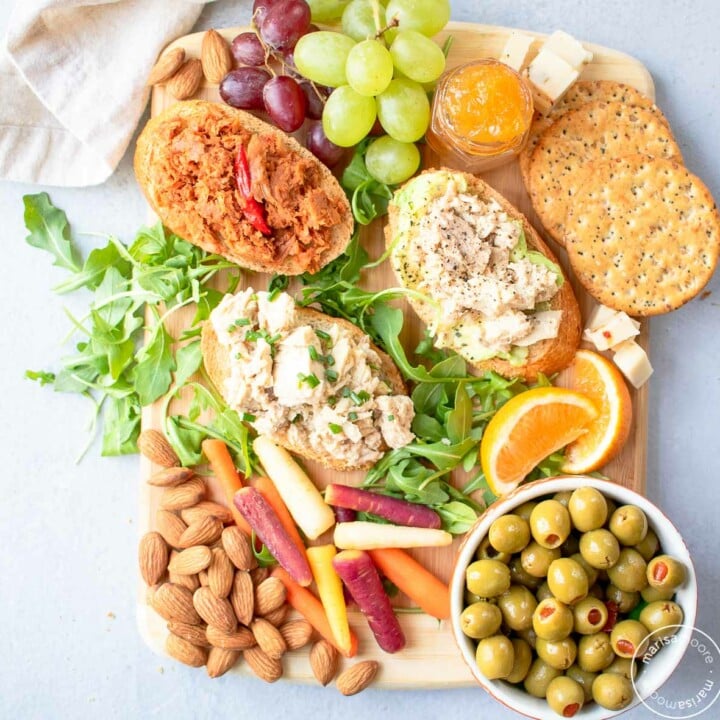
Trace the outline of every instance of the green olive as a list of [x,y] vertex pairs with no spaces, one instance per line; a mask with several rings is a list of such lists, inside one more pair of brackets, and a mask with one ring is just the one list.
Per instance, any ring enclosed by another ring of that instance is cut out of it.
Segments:
[[584,694],[585,702],[588,702],[592,700],[592,683],[597,675],[597,673],[593,673],[583,670],[576,663],[566,670],[566,676],[574,680],[582,687]]
[[540,578],[544,578],[547,574],[548,568],[553,561],[561,557],[561,552],[559,548],[550,549],[546,548],[532,540],[522,551],[521,556],[521,565],[524,571],[530,575]]
[[532,511],[530,518],[530,527],[533,538],[542,546],[548,548],[557,548],[566,540],[570,533],[571,528],[570,517],[566,508],[556,500],[546,500],[539,503]]
[[635,662],[630,658],[616,657],[614,661],[606,668],[604,672],[607,673],[619,674],[625,677],[629,680],[633,679],[637,672],[637,668]]
[[646,536],[648,529],[648,522],[645,513],[638,507],[634,505],[624,505],[615,510],[610,519],[608,528],[616,537],[622,546],[634,546],[641,542]]
[[661,590],[673,590],[680,586],[684,582],[686,574],[684,565],[670,555],[660,555],[651,559],[647,565],[647,581],[651,586]]
[[632,684],[628,679],[621,675],[613,673],[601,673],[593,682],[592,691],[594,701],[603,707],[612,710],[619,710],[630,704],[634,696]]
[[475,561],[469,565],[466,571],[466,586],[469,591],[481,597],[487,598],[499,596],[510,587],[510,571],[507,565],[497,560],[484,559]]
[[489,679],[506,678],[513,669],[514,659],[514,649],[511,641],[503,635],[494,635],[494,636],[482,639],[478,644],[476,651],[476,664],[481,673]]
[[632,611],[637,605],[640,600],[640,593],[636,591],[632,592],[626,592],[611,583],[606,587],[606,599],[610,601],[615,602],[620,613],[626,614]]
[[647,584],[647,564],[643,558],[635,549],[625,547],[621,550],[617,561],[614,566],[608,569],[608,577],[611,583],[623,591],[628,592],[641,591]]
[[514,661],[512,670],[505,679],[511,683],[518,683],[523,681],[527,674],[533,659],[533,653],[529,644],[524,640],[520,638],[513,638],[511,641],[513,646],[514,654]]
[[481,542],[476,552],[475,556],[476,560],[489,559],[497,560],[506,564],[510,562],[511,554],[498,552],[490,543],[490,538],[486,535]]
[[580,538],[579,547],[581,554],[588,564],[597,569],[607,569],[613,566],[617,561],[620,552],[619,543],[615,537],[609,530],[603,529],[595,529],[582,534]]
[[544,581],[537,590],[535,594],[538,601],[539,602],[548,598],[554,597],[551,591],[550,591],[548,583]]
[[515,631],[518,637],[525,640],[532,649],[535,649],[536,646],[537,636],[533,628],[527,628],[523,630]]
[[587,596],[589,587],[587,574],[579,563],[569,558],[561,558],[552,562],[548,570],[547,582],[553,595],[561,601],[569,605],[575,604]]
[[585,693],[583,687],[575,680],[565,676],[561,676],[552,680],[547,688],[546,695],[547,701],[551,709],[560,716],[567,718],[573,717],[582,707],[585,701]]
[[668,600],[651,602],[640,611],[639,619],[649,632],[658,634],[666,638],[675,634],[678,630],[678,625],[682,624],[684,615],[681,607],[675,602]]
[[568,508],[574,527],[582,533],[601,528],[606,523],[608,508],[606,499],[599,491],[591,487],[582,487],[576,489],[572,494],[569,502]]
[[647,603],[651,603],[660,600],[671,600],[676,592],[672,589],[666,590],[661,590],[648,585],[640,593],[643,600]]
[[539,658],[535,658],[524,680],[524,687],[527,692],[535,697],[542,698],[546,698],[547,689],[551,681],[557,677],[562,675],[562,671],[552,667]]
[[530,516],[537,503],[533,501],[528,501],[515,509],[515,514],[525,520],[529,523]]
[[610,498],[606,496],[607,510],[607,517],[606,524],[608,524],[610,519],[617,508],[617,504]]
[[599,574],[597,569],[591,566],[585,559],[579,551],[570,555],[570,557],[581,565],[585,571],[588,578],[588,582],[590,586],[594,585],[596,583]]
[[465,588],[464,595],[464,600],[466,606],[479,601],[485,600],[485,598],[470,592]]
[[561,670],[565,670],[572,665],[576,658],[577,654],[577,646],[572,637],[567,637],[561,640],[555,641],[548,641],[538,636],[536,647],[537,655],[544,661],[551,666]]
[[623,658],[632,658],[636,655],[642,655],[647,648],[648,642],[648,631],[642,623],[631,619],[619,621],[614,627],[611,632],[611,644],[616,655]]
[[573,613],[566,605],[554,597],[549,597],[538,604],[533,614],[532,625],[537,637],[549,641],[558,641],[567,637],[573,631]]
[[644,559],[648,562],[656,555],[659,549],[659,543],[656,533],[649,527],[645,538],[639,543],[635,545],[635,549],[642,555]]
[[572,531],[565,541],[561,546],[561,554],[564,556],[570,556],[578,552],[579,552],[579,539]]
[[500,553],[507,553],[511,554],[520,552],[526,546],[530,540],[530,529],[527,521],[515,514],[507,514],[496,519],[491,525],[488,534],[491,545]]
[[460,619],[461,628],[466,636],[476,639],[481,639],[495,634],[499,629],[502,622],[502,614],[500,610],[496,605],[484,601],[480,601],[472,604],[465,608],[462,613]]
[[582,669],[591,672],[598,672],[603,670],[610,665],[613,660],[615,655],[610,642],[610,637],[609,633],[599,632],[591,635],[585,635],[580,638],[578,645],[577,662]]
[[526,586],[534,591],[539,587],[542,582],[542,578],[533,576],[526,572],[522,566],[521,557],[516,557],[510,561],[509,567],[511,578],[511,583]]
[[555,493],[552,497],[552,499],[558,502],[567,509],[570,498],[572,494],[572,491],[562,491]]
[[509,589],[498,598],[498,606],[502,613],[504,623],[512,630],[516,631],[531,628],[532,624],[533,614],[537,605],[537,600],[528,588],[520,585],[512,585]]
[[607,622],[608,618],[608,613],[606,605],[599,599],[592,597],[587,597],[576,604],[573,608],[574,631],[583,635],[590,635],[598,632],[602,630]]

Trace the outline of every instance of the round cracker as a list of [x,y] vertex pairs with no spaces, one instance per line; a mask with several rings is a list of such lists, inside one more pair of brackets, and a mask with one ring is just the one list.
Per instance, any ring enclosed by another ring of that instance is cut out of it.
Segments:
[[636,316],[649,316],[664,313],[681,306],[699,293],[713,274],[720,251],[720,216],[710,193],[702,181],[676,161],[639,155],[634,155],[593,163],[592,178],[575,197],[567,219],[567,249],[570,262],[577,278],[593,297],[603,304]]
[[543,133],[532,155],[530,170],[530,193],[533,206],[546,230],[559,244],[564,245],[565,218],[577,192],[586,179],[590,163],[605,157],[614,158],[639,153],[655,157],[672,158],[682,162],[680,150],[667,123],[647,108],[627,105],[623,103],[596,101],[566,113]]
[[532,153],[537,144],[542,133],[556,121],[568,112],[594,101],[615,102],[623,102],[629,105],[647,107],[657,114],[666,122],[664,116],[654,103],[652,99],[633,87],[626,84],[608,80],[597,80],[593,81],[578,81],[570,88],[562,99],[547,113],[538,112],[532,125],[527,143],[524,149],[518,157],[521,174],[526,187],[529,192],[529,170]]

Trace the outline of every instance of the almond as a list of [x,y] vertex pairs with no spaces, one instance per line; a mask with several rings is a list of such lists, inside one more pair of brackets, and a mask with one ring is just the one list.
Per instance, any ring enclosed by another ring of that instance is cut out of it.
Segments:
[[173,621],[196,625],[200,624],[201,620],[193,605],[193,594],[187,588],[171,583],[165,583],[157,589],[152,598],[152,606],[166,621]]
[[228,597],[232,589],[235,570],[224,549],[220,548],[216,548],[212,550],[212,561],[208,569],[208,583],[211,590],[217,597],[224,598]]
[[229,558],[235,567],[239,570],[249,570],[255,568],[257,563],[252,551],[248,537],[236,526],[232,526],[224,529],[222,533],[222,544]]
[[243,658],[256,676],[266,682],[271,683],[275,682],[282,676],[283,670],[281,661],[277,658],[270,658],[260,647],[253,647],[243,651]]
[[173,487],[181,484],[192,478],[194,473],[190,468],[178,467],[169,467],[155,473],[149,477],[147,481],[150,485],[158,487]]
[[233,523],[233,518],[232,514],[228,508],[218,503],[212,501],[204,500],[192,507],[181,510],[180,514],[182,518],[187,524],[191,524],[205,516],[209,515],[215,517],[225,524]]
[[208,625],[206,633],[208,642],[215,647],[239,651],[247,649],[256,645],[255,637],[251,631],[244,627],[240,627],[232,632],[227,632],[212,625]]
[[230,601],[238,621],[244,625],[249,625],[254,615],[254,588],[250,574],[246,571],[238,570],[235,574],[233,585],[230,596]]
[[167,625],[168,630],[173,634],[186,640],[196,646],[201,647],[210,647],[211,645],[207,637],[206,630],[206,626],[202,625],[195,625],[179,622],[169,622]]
[[303,647],[309,642],[313,632],[313,628],[307,620],[297,619],[285,622],[279,626],[279,630],[284,639],[289,650],[296,650]]
[[327,640],[321,639],[313,644],[310,653],[310,662],[313,673],[318,681],[325,686],[334,678],[337,672],[339,659],[339,654],[336,648],[330,644]]
[[194,477],[178,486],[166,488],[164,491],[160,501],[160,508],[167,510],[180,510],[194,505],[202,499],[206,491],[205,482],[200,478]]
[[191,98],[197,91],[203,79],[203,74],[202,65],[199,59],[189,59],[181,66],[168,82],[167,88],[170,93],[175,99],[180,100]]
[[254,585],[257,586],[261,584],[265,580],[269,577],[269,569],[265,567],[257,567],[249,571]]
[[166,640],[165,648],[169,655],[180,662],[193,667],[201,667],[207,662],[208,653],[205,648],[194,645],[183,638],[170,633]]
[[178,547],[185,548],[196,545],[210,545],[220,538],[223,527],[221,522],[216,518],[208,515],[194,523],[190,525],[180,538]]
[[[167,81],[175,74],[184,61],[185,57],[185,52],[183,48],[175,48],[161,55],[149,75],[146,84],[150,86]],[[151,430],[142,432],[137,444],[140,447],[140,441],[145,433],[154,433],[158,431]],[[142,448],[139,449],[142,453],[146,454]]]
[[270,658],[280,658],[287,651],[287,645],[280,631],[273,625],[263,618],[257,618],[251,622],[250,628],[258,645]]
[[175,553],[170,562],[167,568],[172,572],[181,575],[195,575],[209,566],[212,560],[212,552],[206,545],[196,545]]
[[240,652],[216,647],[212,647],[209,651],[206,666],[207,673],[210,678],[216,678],[221,676],[234,666],[240,656]]
[[[157,430],[149,429],[141,432],[136,443],[141,454],[147,458],[153,463],[165,467],[180,466],[180,460],[165,436]],[[168,59],[172,53],[168,53],[160,59],[151,73],[151,77],[160,63],[165,59],[166,69],[170,67]],[[175,73],[180,63],[177,65],[167,77]],[[149,77],[148,84],[154,84],[164,80],[155,80],[151,83]],[[184,51],[181,51],[184,56]]]
[[200,586],[205,587],[209,585],[209,581],[208,577],[207,570],[202,570],[198,575]]
[[285,603],[286,597],[286,592],[285,587],[281,581],[274,577],[268,577],[255,588],[255,614],[265,616],[277,609]]
[[157,530],[170,547],[178,547],[181,536],[188,527],[175,513],[165,510],[159,509],[156,514],[156,522]]
[[276,627],[278,627],[284,623],[287,618],[287,615],[289,611],[289,605],[284,604],[262,617]]
[[370,660],[366,660],[357,663],[344,670],[337,679],[336,684],[337,689],[345,696],[353,695],[360,692],[365,689],[371,684],[375,677],[379,668],[378,662]]
[[169,547],[159,532],[149,532],[142,537],[139,544],[138,556],[141,575],[148,586],[154,585],[160,581],[164,574],[168,566]]
[[192,595],[194,608],[202,619],[209,625],[213,625],[227,632],[231,632],[235,630],[237,626],[237,620],[230,602],[226,599],[216,597],[209,587],[201,587]]
[[216,30],[212,29],[205,32],[202,42],[201,49],[201,60],[203,73],[208,82],[215,84],[219,84],[225,76],[233,67],[233,58],[229,44]]
[[[191,575],[182,575],[171,572],[170,571],[168,576],[170,582],[185,587],[194,593],[194,591],[200,587],[199,575],[195,574]],[[176,551],[171,551],[176,554]],[[171,560],[172,558],[172,553],[171,554]]]

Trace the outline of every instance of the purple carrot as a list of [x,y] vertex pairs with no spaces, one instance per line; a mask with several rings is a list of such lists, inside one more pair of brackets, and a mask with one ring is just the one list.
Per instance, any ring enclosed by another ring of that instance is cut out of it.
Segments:
[[357,514],[355,510],[343,507],[333,506],[333,510],[336,518],[336,522],[340,523],[343,522],[351,522],[356,520]]
[[345,550],[337,554],[333,560],[333,567],[339,576],[347,586],[353,598],[366,618],[380,648],[389,653],[397,652],[405,647],[406,640],[384,588],[378,572],[369,554],[360,550]]
[[426,506],[396,498],[341,484],[329,484],[325,492],[325,499],[328,504],[357,511],[370,513],[381,517],[400,525],[437,529],[441,527],[441,518],[435,511]]
[[233,500],[235,506],[280,565],[302,586],[307,586],[311,584],[313,576],[306,558],[300,552],[290,537],[272,508],[258,491],[252,487],[244,487],[235,493]]

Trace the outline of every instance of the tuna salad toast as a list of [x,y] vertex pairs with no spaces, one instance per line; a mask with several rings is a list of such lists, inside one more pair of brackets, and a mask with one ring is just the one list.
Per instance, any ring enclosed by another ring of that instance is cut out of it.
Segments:
[[150,204],[164,224],[176,234],[210,252],[219,254],[248,269],[292,275],[316,271],[341,254],[351,239],[353,220],[347,197],[332,173],[293,138],[248,113],[217,103],[190,101],[177,103],[147,123],[138,140],[134,161],[137,179]]
[[396,192],[390,204],[386,238],[394,271],[402,285],[416,291],[428,300],[410,298],[411,304],[433,334],[436,346],[453,350],[465,358],[476,371],[493,370],[505,376],[534,380],[539,373],[551,374],[565,368],[571,361],[580,342],[581,316],[573,291],[558,262],[524,216],[503,197],[479,178],[465,173],[441,169],[428,171],[412,179]]
[[407,395],[399,372],[390,358],[371,343],[367,335],[350,323],[307,308],[299,308],[288,293],[271,294],[250,288],[234,295],[226,295],[203,326],[201,345],[205,366],[210,377],[229,405],[261,434],[297,454],[338,470],[369,469],[389,448],[402,447],[414,439],[410,428],[414,415],[413,403]]

